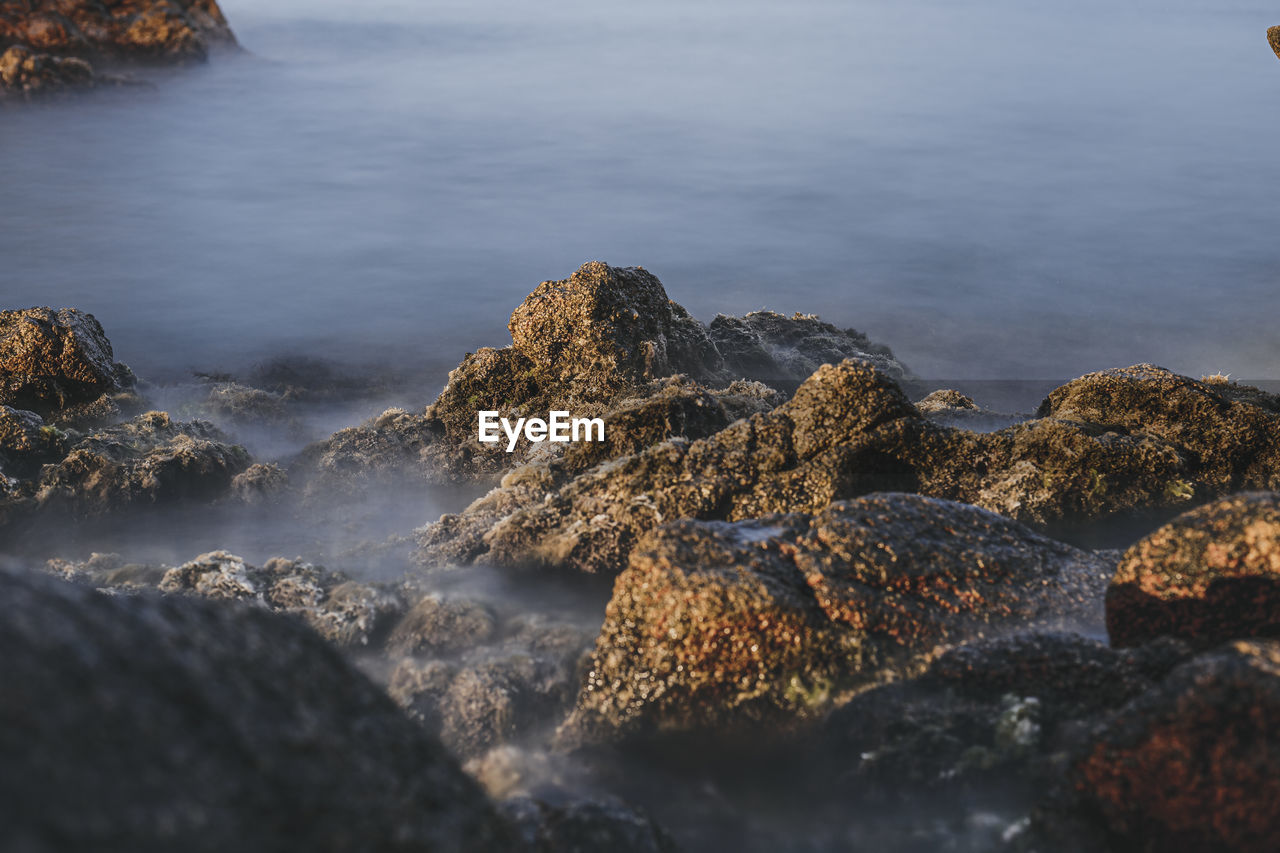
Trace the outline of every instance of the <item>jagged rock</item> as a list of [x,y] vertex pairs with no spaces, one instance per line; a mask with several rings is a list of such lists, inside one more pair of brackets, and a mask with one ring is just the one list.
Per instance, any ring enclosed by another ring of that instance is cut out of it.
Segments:
[[109,400],[99,402],[104,396],[131,391],[134,384],[133,375],[125,365],[114,362],[112,348],[101,326],[93,316],[74,309],[31,308],[25,311],[0,311],[0,404],[32,411],[53,422],[86,420],[113,414]]
[[260,389],[246,386],[233,382],[218,382],[211,387],[203,405],[211,417],[242,425],[274,426],[297,429],[297,421],[280,395]]
[[818,515],[771,516],[735,524],[685,521],[669,524],[647,535],[616,582],[596,646],[593,665],[574,712],[560,733],[566,745],[613,740],[655,729],[728,731],[762,725],[785,729],[828,711],[844,691],[922,670],[937,647],[1036,625],[1083,624],[1096,620],[1096,607],[1110,566],[1096,556],[1053,541],[1003,517],[973,507],[913,495],[884,494],[833,504]]
[[808,377],[823,364],[834,364],[850,358],[868,361],[894,379],[901,380],[910,375],[888,347],[874,343],[865,335],[853,329],[841,330],[814,315],[794,314],[790,317],[770,311],[757,311],[738,318],[718,314],[709,327],[710,338],[725,360],[725,372],[735,377],[747,377],[768,383],[791,387]]
[[1239,641],[1199,656],[1175,668],[1164,680],[1097,726],[1088,747],[1074,760],[1069,776],[1076,798],[1075,811],[1086,819],[1102,822],[1116,851],[1234,851],[1252,853],[1274,850],[1280,831],[1280,742],[1272,724],[1280,710],[1280,646],[1270,641]]
[[614,851],[618,853],[676,853],[680,848],[670,836],[645,812],[613,798],[572,800],[562,805],[554,805],[529,797],[512,797],[499,804],[501,811],[516,828],[530,853],[595,853],[599,851]]
[[99,516],[140,505],[152,505],[184,501],[210,501],[227,494],[236,475],[247,469],[251,461],[245,449],[231,444],[211,425],[202,421],[174,422],[164,412],[150,412],[118,425],[78,438],[62,461],[46,466],[32,483],[34,503],[40,511],[64,513],[76,518]]
[[587,262],[567,280],[542,282],[512,314],[509,325],[515,349],[530,360],[537,372],[551,379],[606,388],[622,382],[663,377],[677,372],[714,378],[720,367],[716,350],[704,329],[684,313],[675,313],[660,280],[642,268],[616,268],[600,262]]
[[32,2],[0,4],[0,48],[17,43],[50,54],[78,57],[92,61],[159,63],[203,61],[214,47],[234,46],[235,40],[215,0],[119,0],[109,3],[80,0],[36,0]]
[[0,572],[0,593],[8,605],[0,626],[0,761],[0,816],[8,848],[27,851],[84,850],[428,850],[507,851],[517,843],[483,794],[434,739],[402,715],[388,698],[311,632],[259,610],[173,597],[108,596],[30,573]]
[[915,403],[920,413],[933,423],[976,431],[987,432],[1005,428],[1026,420],[1027,416],[991,411],[980,407],[970,397],[952,389],[942,389],[933,392]]
[[35,52],[21,45],[13,45],[0,54],[0,102],[13,97],[24,99],[91,88],[96,82],[92,67],[85,60],[73,57],[61,57]]
[[[1051,392],[1039,409],[1039,416],[1094,424],[1119,432],[1140,432],[1155,436],[1179,448],[1195,470],[1195,481],[1210,495],[1245,489],[1280,487],[1280,419],[1276,415],[1276,397],[1259,391],[1227,383],[1200,382],[1147,363],[1085,375]],[[1258,405],[1259,398],[1268,398],[1268,405]]]
[[1280,26],[1269,27],[1267,33],[1268,41],[1278,58],[1280,58]]
[[1216,643],[1226,639],[1273,635],[1280,631],[1280,496],[1270,492],[1237,494],[1186,513],[1133,545],[1120,562],[1107,594],[1107,625],[1113,645],[1131,646],[1161,635],[1171,635],[1202,643]]
[[988,508],[1063,537],[1096,530],[1098,522],[1169,517],[1176,509],[1242,484],[1263,488],[1280,481],[1280,420],[1261,391],[1201,383],[1149,366],[1091,374],[1054,391],[1041,407],[1040,418],[987,434],[947,427],[926,421],[891,379],[867,362],[852,360],[818,369],[786,403],[695,441],[673,439],[591,469],[563,483],[546,470],[517,470],[499,488],[457,515],[448,515],[419,531],[418,561],[426,567],[474,560],[519,567],[560,566],[589,571],[619,572],[638,536],[661,523],[680,518],[739,520],[774,512],[814,512],[832,501],[880,490],[910,491]]
[[[388,412],[379,419],[314,446],[303,455],[300,467],[315,472],[315,492],[360,487],[380,472],[394,472],[430,483],[488,482],[534,459],[535,446],[521,436],[512,454],[504,441],[488,445],[477,440],[478,411],[498,411],[501,417],[546,417],[550,410],[569,411],[573,417],[606,419],[604,446],[581,446],[569,467],[577,469],[673,436],[699,437],[730,422],[778,406],[783,396],[754,380],[750,371],[728,371],[707,329],[667,297],[658,279],[642,269],[613,267],[593,261],[565,280],[544,282],[515,310],[509,323],[514,345],[500,349],[484,348],[464,358],[435,402],[422,413]],[[739,331],[792,366],[783,369],[771,360],[763,371],[770,380],[822,356],[853,352],[866,354],[900,376],[906,372],[887,351],[854,332],[841,332],[810,317],[785,318],[761,313]],[[541,446],[538,452],[556,454],[565,448]]]

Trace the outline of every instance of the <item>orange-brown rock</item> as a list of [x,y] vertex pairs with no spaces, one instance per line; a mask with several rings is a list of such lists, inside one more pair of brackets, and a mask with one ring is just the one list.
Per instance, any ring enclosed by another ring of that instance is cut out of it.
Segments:
[[1270,492],[1237,494],[1186,513],[1133,545],[1122,558],[1107,593],[1107,623],[1112,642],[1117,647],[1138,644],[1160,635],[1171,635],[1202,643],[1277,633],[1280,629],[1280,495]]

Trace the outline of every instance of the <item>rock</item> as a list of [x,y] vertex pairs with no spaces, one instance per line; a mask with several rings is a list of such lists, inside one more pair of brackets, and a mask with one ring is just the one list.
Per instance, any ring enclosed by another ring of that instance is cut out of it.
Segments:
[[0,404],[32,411],[49,421],[75,420],[76,407],[92,406],[105,395],[130,391],[134,383],[132,374],[125,365],[115,363],[111,346],[101,326],[93,316],[74,309],[33,308],[26,311],[0,311]]
[[853,329],[841,330],[814,315],[794,314],[790,317],[770,311],[757,311],[738,318],[718,314],[709,327],[710,337],[724,359],[726,372],[734,377],[748,377],[789,390],[824,364],[836,364],[849,358],[867,361],[897,381],[906,378],[910,374],[887,347],[874,343],[865,335]]
[[679,372],[714,377],[720,366],[716,349],[699,323],[690,323],[687,313],[675,313],[660,280],[641,268],[616,268],[600,262],[588,262],[567,280],[542,282],[512,314],[509,325],[515,349],[529,360],[537,372],[554,380],[608,387],[621,381],[657,378]]
[[85,60],[73,57],[64,58],[36,52],[20,45],[13,45],[0,54],[0,103],[9,98],[26,99],[92,88],[96,81],[92,67]]
[[[617,268],[593,261],[565,280],[543,282],[511,315],[512,345],[501,349],[484,348],[467,355],[435,402],[422,413],[388,412],[375,422],[338,434],[306,451],[300,468],[315,472],[317,493],[360,486],[383,471],[431,483],[491,482],[520,466],[538,461],[537,454],[559,455],[564,446],[533,445],[522,436],[511,453],[504,442],[488,445],[477,440],[478,411],[497,411],[502,418],[545,417],[551,410],[568,411],[573,417],[602,418],[608,423],[604,445],[585,446],[568,454],[570,470],[578,470],[674,436],[699,437],[737,419],[771,409],[785,398],[745,373],[728,370],[708,330],[670,299],[656,277],[640,268]],[[769,360],[761,370],[772,380],[817,358],[847,352],[861,352],[903,375],[905,371],[886,350],[852,331],[841,332],[811,317],[753,316],[740,332],[787,363],[786,369]]]
[[1073,762],[1069,776],[1077,801],[1077,812],[1104,825],[1115,849],[1139,851],[1184,850],[1250,853],[1274,850],[1280,831],[1280,738],[1276,738],[1273,721],[1280,712],[1280,646],[1270,641],[1239,641],[1195,658],[1177,667],[1160,683],[1098,725],[1089,747]]
[[1148,363],[1086,375],[1051,392],[1039,409],[1038,416],[1099,425],[1117,433],[1144,433],[1170,443],[1188,458],[1195,480],[1204,493],[1215,495],[1239,490],[1280,487],[1280,418],[1276,417],[1275,396],[1269,394],[1270,405],[1257,404],[1262,392],[1250,388],[1252,399],[1240,395],[1241,386],[1196,381]]
[[37,475],[42,465],[60,460],[67,454],[69,442],[67,434],[58,428],[45,425],[43,419],[33,412],[18,410],[5,406],[0,406],[0,474],[19,479],[27,479]]
[[205,421],[176,422],[163,412],[150,412],[118,425],[78,438],[63,460],[45,467],[31,486],[36,507],[45,513],[61,513],[77,518],[100,516],[137,506],[191,501],[207,502],[228,494],[234,478],[249,467],[251,461],[245,449],[228,443],[221,433]]
[[1012,521],[974,507],[912,495],[881,494],[833,504],[816,515],[771,516],[735,524],[684,521],[667,524],[645,537],[616,583],[596,645],[592,669],[560,738],[567,745],[616,740],[654,730],[781,731],[820,717],[849,690],[921,671],[937,648],[1038,625],[1090,624],[1110,566],[1092,554],[1049,540]]
[[234,47],[235,40],[215,0],[132,0],[107,4],[78,0],[63,2],[40,1],[33,3],[10,3],[0,6],[0,48],[15,44],[58,56],[72,56],[93,62],[177,63],[203,61],[215,47]]
[[1267,33],[1268,41],[1278,58],[1280,58],[1280,26],[1275,26],[1268,29]]
[[936,424],[983,432],[988,432],[1008,427],[1026,420],[1028,416],[990,411],[980,407],[970,397],[952,389],[943,389],[932,392],[914,404],[927,419]]
[[1227,639],[1273,635],[1280,631],[1280,495],[1268,492],[1237,494],[1186,513],[1138,542],[1123,555],[1107,593],[1107,626],[1114,646],[1132,646],[1165,634],[1201,643],[1216,643]]
[[425,596],[409,610],[396,626],[388,642],[389,649],[394,653],[405,655],[450,653],[465,650],[484,642],[494,633],[496,623],[493,613],[481,603],[464,599],[447,599],[438,594]]
[[232,479],[231,492],[234,497],[246,504],[256,504],[271,503],[281,498],[288,486],[288,474],[275,463],[256,463],[251,465]]
[[342,648],[379,647],[405,608],[396,591],[383,585],[355,582],[345,575],[299,559],[272,558],[261,569],[226,551],[213,551],[175,567],[128,563],[117,554],[93,554],[89,560],[80,562],[59,559],[48,561],[47,570],[58,576],[107,591],[133,592],[148,589],[169,593],[252,604],[301,619],[325,639]]
[[1107,524],[1127,536],[1121,525],[1166,518],[1189,505],[1242,484],[1269,488],[1280,476],[1280,416],[1272,409],[1273,397],[1255,389],[1198,382],[1149,366],[1091,374],[1052,392],[1036,419],[987,434],[943,426],[926,420],[891,379],[868,362],[851,360],[818,369],[787,402],[695,441],[674,438],[586,470],[562,483],[552,469],[512,471],[497,491],[419,531],[417,559],[425,568],[473,560],[514,567],[552,566],[617,573],[640,535],[663,522],[681,518],[740,520],[770,513],[815,512],[830,502],[880,490],[908,491],[989,508],[1059,537],[1106,543]]
[[613,798],[605,799],[579,799],[557,806],[529,797],[513,797],[500,803],[500,810],[517,829],[530,853],[594,853],[605,850],[620,853],[675,853],[680,849],[673,839],[643,811]]
[[0,813],[8,848],[30,851],[179,849],[197,851],[242,849],[506,851],[517,843],[480,790],[433,739],[402,715],[388,698],[313,633],[259,610],[173,597],[112,597],[28,573],[0,572],[0,590],[8,606],[0,625],[0,756],[7,771],[0,776]]
[[1117,708],[1148,690],[1190,653],[1175,642],[1128,650],[1113,650],[1095,641],[1067,634],[1023,634],[956,647],[942,654],[919,678],[890,684],[861,693],[826,719],[808,754],[810,785],[844,801],[899,803],[931,800],[950,791],[962,798],[961,808],[975,808],[973,798],[980,796],[989,808],[1012,808],[1029,810],[1038,796],[1058,775],[1057,754],[1068,747],[1080,722]]
[[211,388],[202,405],[210,417],[240,425],[281,427],[294,430],[298,429],[298,423],[281,396],[271,392],[233,382],[217,382]]

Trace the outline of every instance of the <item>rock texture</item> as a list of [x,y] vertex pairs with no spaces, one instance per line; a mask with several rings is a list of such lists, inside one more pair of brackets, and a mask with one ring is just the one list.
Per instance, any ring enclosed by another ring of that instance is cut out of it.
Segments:
[[786,403],[694,441],[671,439],[560,481],[546,468],[512,472],[499,490],[419,531],[419,561],[426,566],[479,560],[509,566],[563,566],[588,571],[619,572],[637,538],[663,522],[682,518],[740,520],[769,513],[814,512],[831,502],[882,489],[908,491],[982,506],[1059,536],[1072,537],[1110,520],[1164,518],[1196,501],[1239,489],[1280,487],[1280,417],[1274,396],[1244,386],[1198,382],[1149,365],[1090,374],[1053,391],[1035,419],[988,434],[933,424],[911,405],[895,382],[869,362],[853,359],[819,368]]
[[[315,494],[367,487],[382,473],[393,472],[431,483],[488,482],[530,460],[534,447],[522,437],[514,453],[506,453],[506,444],[482,444],[476,438],[478,410],[498,411],[502,417],[545,416],[550,409],[570,411],[574,417],[603,417],[607,424],[605,445],[580,448],[569,470],[580,469],[671,437],[701,438],[737,419],[772,408],[785,398],[756,379],[782,380],[790,391],[799,372],[820,358],[855,354],[874,359],[895,376],[907,373],[886,348],[872,344],[855,330],[840,331],[813,318],[758,314],[743,319],[734,335],[719,339],[733,342],[735,355],[728,360],[719,352],[714,333],[669,299],[658,279],[643,269],[614,267],[592,261],[564,280],[543,282],[513,313],[509,324],[513,345],[500,349],[485,348],[469,355],[449,376],[448,384],[433,404],[420,414],[391,410],[366,425],[341,432],[308,450],[298,465]],[[556,454],[565,448],[543,446],[538,452]],[[740,354],[748,349],[757,354],[748,359]],[[732,318],[717,318],[721,328]]]
[[1206,644],[1233,638],[1273,635],[1280,631],[1280,495],[1267,492],[1238,494],[1184,514],[1132,546],[1121,561],[1107,593],[1107,626],[1114,646],[1136,645],[1160,635],[1171,635]]
[[25,46],[15,45],[0,53],[0,102],[9,98],[26,100],[90,88],[97,82],[92,67],[85,60],[74,57],[60,57],[34,52]]
[[1196,658],[1176,668],[1158,685],[1119,711],[1096,730],[1092,744],[1072,766],[1071,777],[1083,812],[1098,817],[1113,838],[1112,849],[1131,851],[1189,850],[1252,853],[1274,850],[1280,831],[1280,741],[1275,737],[1273,722],[1280,710],[1280,647],[1269,641],[1241,641]]
[[834,504],[815,516],[774,516],[733,524],[685,521],[666,525],[645,538],[618,579],[597,643],[592,668],[572,718],[561,731],[566,743],[608,740],[651,729],[706,729],[724,732],[761,723],[784,728],[827,711],[843,690],[920,671],[936,648],[1033,625],[1090,621],[1110,566],[1098,557],[1045,538],[1016,523],[977,508],[913,495],[885,494]]
[[1278,58],[1280,58],[1280,26],[1275,26],[1268,29],[1267,33],[1268,41]]
[[[20,311],[0,311],[0,404],[32,411],[51,421],[74,421],[83,415],[114,415],[104,397],[133,389],[133,375],[126,366],[115,362],[112,348],[101,326],[93,316],[74,309],[34,308]],[[91,408],[101,400],[100,413]]]
[[214,0],[112,0],[108,2],[76,0],[6,0],[0,3],[0,46],[25,45],[33,50],[58,56],[75,56],[94,61],[132,62],[183,62],[204,60],[213,48],[236,43],[224,17]]
[[672,838],[643,811],[611,799],[590,799],[576,800],[560,805],[554,805],[528,797],[516,797],[503,802],[501,810],[519,830],[521,837],[530,853],[594,853],[599,850],[615,853],[676,853],[680,849]]
[[710,337],[723,359],[725,372],[732,376],[749,377],[788,389],[807,378],[822,365],[838,363],[849,358],[865,360],[896,380],[908,378],[908,372],[887,347],[873,342],[865,335],[853,329],[842,330],[819,319],[816,315],[796,313],[789,317],[772,311],[758,311],[739,317],[716,315],[709,327]]
[[7,848],[26,851],[87,850],[412,850],[507,851],[516,844],[484,796],[436,742],[403,716],[390,700],[311,632],[262,611],[180,598],[112,597],[36,575],[0,571],[0,590],[7,605],[0,629],[0,760],[0,812]]
[[299,618],[327,640],[339,647],[360,648],[380,645],[406,608],[398,592],[389,586],[357,582],[342,574],[298,559],[271,558],[261,569],[247,563],[242,558],[221,550],[203,554],[176,567],[129,563],[116,554],[95,554],[87,561],[50,560],[46,568],[55,575],[105,590],[134,592],[154,588],[162,592],[251,604]]

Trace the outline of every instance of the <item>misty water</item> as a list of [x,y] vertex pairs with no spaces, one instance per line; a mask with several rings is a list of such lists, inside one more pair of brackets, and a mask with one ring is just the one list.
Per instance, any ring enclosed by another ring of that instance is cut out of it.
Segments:
[[[246,375],[274,358],[320,359],[367,391],[299,410],[300,424],[284,430],[223,424],[260,459],[285,459],[304,444],[394,405],[422,407],[468,350],[506,343],[508,314],[540,280],[566,277],[587,259],[647,267],[699,319],[760,309],[811,312],[887,343],[918,376],[950,384],[999,379],[988,405],[1030,408],[1055,380],[1147,360],[1194,376],[1221,371],[1246,380],[1280,380],[1280,342],[1273,329],[1280,302],[1280,68],[1265,41],[1266,26],[1280,22],[1273,5],[1212,0],[985,0],[960,4],[915,0],[610,2],[227,0],[221,4],[245,51],[190,70],[141,72],[155,84],[0,113],[0,307],[72,306],[95,314],[154,405],[185,417],[207,389],[196,373]],[[387,491],[364,504],[266,510],[223,507],[150,514],[38,538],[33,553],[83,558],[92,550],[118,550],[135,560],[181,561],[220,546],[254,561],[298,553],[363,577],[389,577],[404,568],[408,532],[475,495],[474,492]],[[679,826],[707,821],[701,781],[692,773],[685,788],[663,817]],[[608,589],[596,586],[561,606],[597,623]],[[470,592],[525,601],[503,577],[475,572]],[[726,838],[763,845],[731,810]]]
[[433,393],[465,350],[505,343],[507,314],[539,280],[564,277],[586,259],[647,267],[699,318],[758,309],[813,312],[887,342],[922,377],[1052,379],[1145,360],[1197,375],[1220,370],[1248,380],[1280,377],[1280,347],[1273,332],[1279,264],[1280,70],[1264,39],[1275,7],[1204,0],[944,3],[903,0],[780,3],[446,2],[227,0],[223,9],[250,55],[156,78],[157,87],[5,114],[0,121],[0,250],[4,306],[74,305],[102,320],[121,358],[149,379],[238,366],[281,351],[426,368]]

